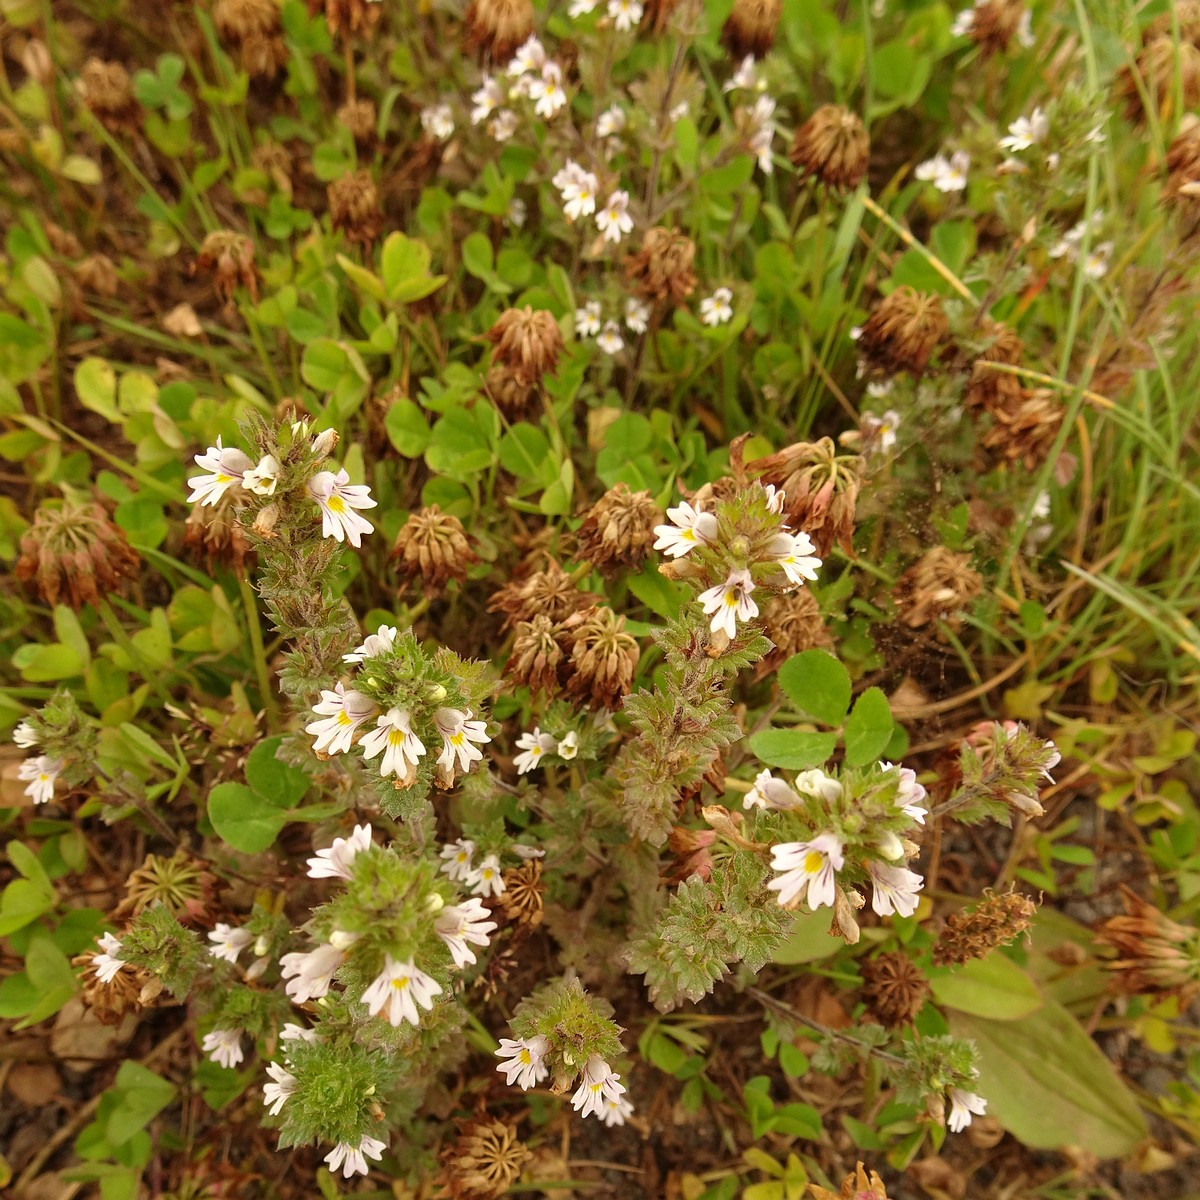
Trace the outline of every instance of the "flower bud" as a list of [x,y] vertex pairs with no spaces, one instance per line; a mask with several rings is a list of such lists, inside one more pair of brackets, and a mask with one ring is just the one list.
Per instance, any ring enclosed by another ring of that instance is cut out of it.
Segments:
[[320,462],[329,457],[339,442],[339,435],[336,430],[328,429],[319,433],[313,438],[312,451],[316,461]]
[[361,935],[349,932],[337,930],[332,930],[329,936],[329,944],[338,950],[346,950],[358,940]]
[[427,694],[431,703],[440,703],[447,698],[448,692],[444,686],[439,684],[431,684],[427,689]]
[[438,892],[430,892],[426,898],[426,907],[431,914],[437,914],[445,905],[445,900]]
[[256,957],[264,957],[268,952],[270,942],[267,935],[260,935],[256,940],[253,947],[253,952]]
[[904,856],[904,847],[899,837],[890,831],[884,831],[877,840],[877,845],[884,858],[891,862],[895,862]]

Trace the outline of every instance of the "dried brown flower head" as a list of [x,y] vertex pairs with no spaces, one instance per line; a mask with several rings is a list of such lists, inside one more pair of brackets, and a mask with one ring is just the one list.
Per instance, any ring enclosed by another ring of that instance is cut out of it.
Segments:
[[240,575],[245,575],[247,561],[254,553],[250,538],[238,518],[238,507],[231,492],[227,491],[215,505],[194,505],[185,523],[183,544],[193,561],[206,564],[210,572],[220,564]]
[[[266,141],[256,146],[250,158],[254,166],[268,175],[272,183],[289,201],[293,194],[293,185],[291,176],[294,165],[293,155],[287,147],[275,141]],[[261,205],[266,208],[267,198],[264,194]]]
[[973,909],[947,917],[933,950],[934,965],[960,964],[985,956],[997,947],[1009,944],[1029,929],[1036,910],[1035,902],[1013,891],[996,894],[989,889]]
[[756,671],[756,679],[764,678],[775,671],[787,658],[806,650],[816,648],[832,648],[833,640],[826,627],[816,598],[808,588],[801,588],[792,592],[774,595],[768,602],[763,612],[763,631],[775,647],[760,663]]
[[347,40],[355,34],[368,35],[378,26],[381,19],[384,5],[377,0],[309,0],[309,12],[315,14],[323,11],[331,36]]
[[101,253],[95,253],[86,257],[73,268],[75,278],[84,290],[105,298],[112,298],[116,296],[120,282],[114,263],[108,256]]
[[562,333],[552,313],[527,306],[523,309],[510,308],[503,312],[486,335],[495,347],[494,361],[507,367],[513,376],[530,386],[539,384],[546,373],[554,374],[563,345]]
[[1147,26],[1146,39],[1167,35],[1173,36],[1174,26],[1178,25],[1180,40],[1200,44],[1200,0],[1181,0],[1156,18]]
[[531,0],[472,0],[465,15],[465,45],[476,54],[481,62],[491,61],[506,65],[520,46],[532,35],[534,26],[534,10]]
[[1142,90],[1164,124],[1169,125],[1175,115],[1175,84],[1177,64],[1184,110],[1195,109],[1200,102],[1200,49],[1191,41],[1181,40],[1177,47],[1170,32],[1152,38],[1139,53],[1133,63],[1126,64],[1116,75],[1115,84],[1118,99],[1123,105],[1127,119],[1136,124],[1145,124],[1145,102]]
[[770,456],[751,461],[747,466],[749,473],[766,484],[771,484],[784,493],[784,513],[788,524],[795,530],[805,532],[813,542],[817,557],[826,557],[835,543],[851,553],[857,497],[865,467],[864,459],[857,455],[839,455],[832,439],[823,438],[814,443],[798,442]]
[[680,0],[646,0],[640,28],[644,32],[659,36],[666,32],[670,19],[680,4]]
[[861,119],[848,109],[840,105],[827,104],[819,107],[797,131],[789,155],[792,162],[802,171],[812,175],[829,188],[840,191],[855,189],[865,176],[869,160],[869,137]]
[[556,623],[562,622],[566,617],[594,604],[597,597],[578,588],[573,578],[555,561],[551,560],[544,570],[533,572],[522,578],[512,580],[493,595],[488,604],[489,611],[506,613],[507,619],[504,624],[505,630],[522,621],[532,622],[539,614]]
[[245,286],[256,303],[258,298],[258,273],[255,261],[254,243],[249,237],[227,230],[216,230],[206,236],[195,263],[196,271],[212,275],[214,291],[224,304],[231,304],[237,285]]
[[74,957],[71,963],[83,969],[81,977],[82,989],[81,999],[103,1025],[118,1026],[127,1014],[140,1012],[152,1006],[163,990],[163,984],[142,968],[128,964],[119,969],[109,982],[102,982],[97,975],[95,965],[98,951],[90,951]]
[[268,35],[258,34],[251,34],[240,43],[239,58],[242,67],[251,78],[273,79],[286,64],[290,54],[287,43],[281,34]]
[[216,0],[212,9],[212,17],[218,33],[222,39],[240,42],[253,35],[268,35],[278,32],[281,27],[279,6],[272,0]]
[[52,606],[61,600],[77,610],[86,605],[93,605],[110,593],[123,594],[126,582],[136,578],[139,557],[127,542],[124,532],[112,523],[100,503],[67,497],[58,504],[43,504],[37,511],[32,525],[22,536],[14,574],[19,581],[33,584],[46,603]]
[[930,992],[929,984],[923,972],[903,952],[888,952],[863,962],[861,968],[864,980],[863,994],[873,1013],[886,1028],[894,1029],[911,1023],[922,1008]]
[[383,215],[377,188],[368,170],[361,170],[344,175],[330,183],[327,188],[328,207],[333,227],[343,231],[350,241],[365,247],[370,245],[378,238],[383,226]]
[[949,326],[939,297],[932,293],[921,293],[908,286],[902,286],[880,301],[864,323],[858,345],[868,362],[888,373],[905,370],[915,375],[922,374],[939,344],[948,334]]
[[1013,404],[1019,404],[1023,388],[1019,378],[1006,372],[991,369],[984,364],[993,362],[1011,366],[1019,366],[1024,348],[1020,337],[1011,327],[999,322],[989,322],[985,332],[993,339],[978,355],[973,364],[965,395],[965,403],[969,409],[992,412],[1009,409]]
[[84,103],[110,132],[132,132],[139,127],[141,120],[141,107],[133,94],[129,74],[122,64],[93,57],[88,59],[81,69],[78,84]]
[[979,48],[984,58],[1006,51],[1020,30],[1028,12],[1025,0],[986,0],[974,8],[972,20],[968,35]]
[[740,60],[749,54],[761,59],[773,45],[782,7],[781,0],[734,0],[733,8],[722,29],[720,37],[722,44],[733,57]]
[[616,710],[631,689],[639,655],[639,649],[635,638],[625,630],[625,618],[608,607],[597,606],[567,616],[563,622],[565,639],[571,648],[571,673],[566,690],[568,696],[602,709]]
[[526,929],[531,929],[539,925],[543,918],[543,899],[545,888],[542,882],[542,860],[530,859],[517,868],[508,869],[502,872],[506,890],[494,900],[506,919]]
[[438,1179],[450,1200],[494,1200],[503,1195],[518,1178],[531,1153],[518,1138],[513,1125],[485,1114],[481,1114],[468,1120],[459,1122],[459,1134],[455,1141],[444,1149],[440,1156],[441,1169]]
[[911,628],[920,628],[939,618],[954,624],[958,614],[982,591],[982,577],[970,565],[971,559],[969,553],[956,553],[943,546],[937,546],[927,552],[900,577],[895,587],[895,600],[903,620]]
[[713,862],[711,850],[719,835],[715,829],[699,830],[681,826],[673,826],[668,836],[668,845],[674,859],[663,871],[663,883],[668,886],[676,885],[696,875],[705,880],[711,877]]
[[346,102],[337,110],[336,119],[338,124],[349,130],[357,145],[361,147],[368,147],[373,144],[376,138],[378,115],[375,103],[368,98],[357,98]]
[[1055,443],[1065,415],[1065,406],[1059,396],[1051,389],[1034,389],[1023,392],[1018,402],[993,411],[995,422],[981,440],[982,446],[1010,462],[1022,462],[1027,470],[1033,471],[1045,461]]
[[486,393],[495,406],[511,423],[530,415],[537,406],[541,395],[540,388],[530,383],[519,373],[501,363],[493,363],[487,373],[485,384]]
[[469,566],[480,560],[472,550],[464,527],[458,517],[441,511],[439,506],[434,504],[410,515],[398,534],[390,556],[395,563],[398,574],[408,583],[421,579],[426,592],[439,596],[444,591],[446,583],[452,579],[460,583],[465,582]]
[[875,1171],[871,1171],[869,1177],[860,1161],[854,1173],[847,1175],[842,1184],[839,1192],[835,1193],[810,1182],[808,1186],[814,1200],[888,1200],[885,1187],[880,1176]]
[[527,685],[531,691],[543,691],[551,695],[558,691],[560,670],[565,658],[565,653],[559,641],[562,634],[561,627],[544,615],[538,614],[529,621],[518,622],[515,627],[513,647],[504,668],[504,675],[515,686]]
[[218,882],[205,863],[180,848],[170,858],[150,854],[126,880],[124,897],[113,913],[114,918],[129,918],[156,904],[162,904],[183,924],[204,924],[210,920]]
[[637,568],[647,557],[653,545],[655,525],[661,522],[662,515],[649,491],[631,492],[626,484],[618,483],[589,508],[577,533],[579,545],[578,556],[607,574],[611,574],[622,568]]
[[1195,221],[1200,214],[1200,119],[1190,112],[1182,119],[1179,129],[1168,150],[1165,162],[1168,174],[1162,195],[1164,201],[1175,206],[1189,219]]
[[1118,957],[1104,963],[1111,973],[1110,983],[1114,990],[1124,995],[1177,995],[1185,1008],[1200,990],[1200,930],[1174,922],[1155,906],[1143,900],[1125,886],[1120,889],[1127,914],[1110,918],[1099,926],[1095,939],[1098,944],[1113,949]]
[[697,282],[693,267],[696,246],[691,239],[675,230],[659,226],[649,229],[644,236],[641,250],[626,257],[624,264],[626,278],[638,298],[674,305],[682,303],[694,290]]
[[47,239],[55,253],[63,257],[73,259],[80,258],[83,254],[83,247],[76,235],[52,221],[45,221],[43,226]]

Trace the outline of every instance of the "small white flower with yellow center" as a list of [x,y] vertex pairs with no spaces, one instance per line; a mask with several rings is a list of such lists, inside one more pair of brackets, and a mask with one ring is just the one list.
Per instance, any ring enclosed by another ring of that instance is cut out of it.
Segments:
[[301,1004],[324,996],[328,993],[335,973],[345,960],[345,951],[331,944],[322,944],[307,952],[295,952],[283,955],[280,959],[281,975],[286,982],[285,991],[294,1003]]
[[559,757],[567,761],[574,759],[578,753],[578,732],[570,731],[558,742],[556,751]]
[[936,189],[944,193],[962,192],[967,186],[970,161],[969,155],[962,151],[956,151],[948,158],[943,155],[938,155],[919,164],[914,173],[915,177],[919,180],[932,183]]
[[599,300],[588,300],[582,308],[576,310],[575,319],[576,333],[583,337],[594,336],[599,333],[602,326],[602,308]]
[[305,726],[305,732],[315,737],[314,751],[330,755],[346,752],[350,749],[359,726],[377,711],[377,706],[367,697],[353,689],[347,690],[339,681],[332,690],[321,690],[321,700],[313,707],[313,713],[321,719],[311,722]]
[[562,197],[564,214],[570,221],[595,213],[598,187],[598,180],[594,174],[585,170],[569,160],[567,166],[563,171],[555,174],[555,181],[562,180],[558,185]]
[[557,740],[550,735],[541,733],[540,728],[536,727],[531,732],[522,734],[517,739],[516,746],[521,752],[514,757],[514,764],[519,774],[525,774],[540,766],[542,757],[547,753],[553,753],[557,746]]
[[446,906],[438,914],[435,920],[435,930],[450,951],[455,965],[461,968],[476,962],[476,957],[468,943],[486,948],[489,941],[488,934],[498,927],[496,922],[490,920],[491,913],[476,896],[459,905]]
[[505,892],[506,887],[501,871],[499,859],[495,853],[485,857],[469,879],[472,893],[476,896],[499,896]]
[[92,965],[100,982],[106,984],[111,982],[123,966],[128,965],[118,955],[122,947],[122,942],[111,933],[105,933],[97,940],[102,953],[93,954]]
[[623,1126],[634,1110],[633,1104],[623,1096],[611,1097],[606,1095],[600,1114],[606,1127]]
[[511,1086],[515,1082],[523,1091],[535,1086],[548,1076],[549,1068],[545,1061],[551,1045],[546,1037],[538,1035],[528,1039],[501,1039],[499,1048],[494,1054],[503,1060],[495,1069],[505,1075],[506,1083]]
[[343,662],[350,664],[360,664],[367,659],[383,654],[394,648],[398,631],[397,627],[381,625],[375,634],[368,635],[362,644],[358,646],[352,651],[342,656]]
[[703,323],[711,327],[716,327],[729,321],[733,317],[732,300],[732,291],[726,287],[718,287],[712,296],[701,300],[700,307],[701,319]]
[[25,749],[32,748],[39,744],[40,738],[28,721],[23,720],[13,729],[12,738],[18,747]]
[[459,771],[468,772],[472,763],[482,760],[483,754],[477,745],[489,743],[491,739],[487,733],[485,722],[471,719],[473,713],[450,708],[439,708],[434,715],[434,722],[443,740],[442,750],[437,759],[438,765],[448,772],[454,771],[456,759]]
[[711,616],[710,628],[712,632],[722,631],[731,639],[736,637],[737,621],[747,622],[759,614],[759,607],[750,594],[756,589],[749,571],[745,569],[733,569],[723,584],[719,584],[702,592],[697,598],[706,614]]
[[357,1147],[347,1142],[339,1143],[324,1158],[332,1175],[340,1169],[345,1180],[357,1174],[367,1175],[369,1171],[367,1159],[380,1160],[387,1143],[383,1141],[364,1135],[360,1140]]
[[476,848],[474,841],[461,838],[452,843],[445,844],[439,854],[443,861],[439,869],[453,881],[466,881],[473,873],[472,858]]
[[[509,109],[502,109],[495,114],[488,123],[488,133],[496,142],[504,142],[512,138],[517,129],[518,121],[516,113]],[[519,226],[524,224],[524,202],[515,197],[510,207],[510,219],[514,225]],[[522,216],[518,221],[511,216],[512,205],[520,205]]]
[[394,707],[378,718],[376,728],[363,736],[361,744],[364,760],[370,760],[382,752],[383,756],[380,765],[380,775],[386,777],[392,775],[405,779],[412,777],[412,771],[426,752],[424,744],[411,729],[409,713]]
[[214,944],[208,948],[210,955],[231,963],[236,963],[241,952],[254,940],[254,936],[248,929],[231,926],[225,923],[219,923],[208,934],[208,940]]
[[279,1063],[272,1062],[267,1065],[267,1072],[273,1082],[263,1086],[263,1102],[271,1116],[279,1116],[286,1100],[296,1091],[297,1079]]
[[634,333],[641,334],[646,332],[651,312],[650,305],[634,297],[626,298],[624,309],[624,318],[626,326]]
[[880,763],[880,768],[885,771],[896,770],[899,776],[899,783],[895,799],[897,806],[917,824],[924,825],[927,813],[923,803],[927,795],[926,789],[917,782],[915,770],[897,765],[885,761]]
[[834,905],[836,886],[835,875],[844,865],[843,845],[837,836],[831,832],[821,834],[810,841],[780,844],[772,847],[772,869],[782,873],[767,885],[768,889],[778,892],[778,903],[785,908],[795,907],[806,898],[811,909]]
[[1014,153],[1024,150],[1041,141],[1047,136],[1049,129],[1049,122],[1041,107],[1035,107],[1029,117],[1022,116],[1010,124],[1008,135],[999,139],[999,146]]
[[233,447],[225,448],[219,436],[215,446],[209,447],[203,455],[197,455],[193,461],[207,473],[188,478],[187,483],[192,490],[188,497],[188,503],[198,503],[202,506],[217,504],[228,489],[236,485],[241,485],[245,472],[254,468],[254,463],[242,450]]
[[315,856],[307,860],[309,878],[341,878],[347,880],[351,879],[351,865],[357,854],[372,848],[372,830],[370,824],[364,824],[355,827],[349,838],[335,838],[331,846],[317,851]]
[[202,1041],[202,1049],[208,1053],[210,1060],[225,1068],[232,1069],[243,1061],[245,1056],[241,1041],[242,1031],[238,1029],[218,1029],[206,1034]]
[[795,791],[782,781],[775,779],[769,770],[763,770],[755,779],[753,786],[743,799],[743,808],[747,810],[758,808],[773,810],[787,810],[799,807],[801,802]]
[[611,356],[620,352],[624,347],[624,341],[621,336],[619,324],[611,320],[606,322],[601,333],[597,337],[596,342],[600,349]]
[[614,23],[616,30],[623,32],[632,31],[641,20],[644,12],[643,4],[638,0],[609,0],[607,7],[608,16]]
[[757,86],[757,75],[754,54],[744,56],[735,73],[723,86],[722,90],[727,92],[737,89],[751,90]]
[[608,1099],[617,1100],[626,1090],[619,1077],[599,1055],[591,1055],[588,1060],[582,1073],[581,1082],[572,1097],[572,1107],[584,1117],[594,1114],[603,1116],[605,1104]]
[[873,886],[872,907],[877,914],[884,916],[894,913],[904,917],[911,917],[919,904],[919,892],[923,884],[923,876],[900,866],[893,866],[874,861],[867,864]]
[[507,69],[509,77],[518,77],[531,72],[540,72],[547,61],[546,55],[543,45],[537,37],[531,35],[517,50]]
[[603,208],[598,211],[595,218],[598,227],[604,236],[604,240],[619,243],[624,235],[633,229],[633,221],[628,212],[629,194],[624,190],[614,190],[609,196]]
[[347,541],[356,548],[361,547],[361,535],[372,533],[375,527],[355,510],[374,508],[378,504],[369,494],[369,487],[365,485],[350,485],[348,472],[343,468],[334,473],[329,471],[319,472],[310,479],[307,486],[308,495],[318,504],[322,514],[322,534],[340,542]]
[[454,132],[454,122],[450,105],[443,103],[428,106],[422,109],[420,116],[422,127],[430,137],[440,141],[448,140]]
[[788,580],[793,584],[801,585],[806,581],[815,581],[822,560],[814,554],[815,548],[810,538],[803,532],[795,533],[781,532],[773,537],[768,545],[768,549],[776,561],[783,569]]
[[562,84],[562,71],[557,63],[547,62],[542,69],[540,76],[534,78],[529,86],[529,95],[535,102],[535,112],[541,117],[552,118],[567,102],[567,97]]
[[687,554],[698,545],[710,544],[716,539],[718,524],[715,514],[698,511],[685,501],[667,510],[668,524],[655,526],[656,540],[652,548],[663,551],[668,557],[677,558]]
[[372,1016],[382,1015],[395,1027],[406,1021],[416,1027],[419,1023],[418,1005],[426,1010],[432,1009],[434,997],[442,993],[442,988],[433,978],[416,968],[412,962],[398,962],[386,955],[384,968],[364,992],[361,999]]
[[1090,279],[1099,279],[1108,273],[1109,261],[1114,243],[1106,241],[1095,246],[1090,250],[1084,261],[1084,274]]
[[759,168],[766,174],[771,175],[774,170],[774,162],[772,154],[772,146],[775,133],[773,118],[776,103],[769,96],[763,95],[758,98],[749,113],[749,122],[752,132],[748,142],[748,147],[756,156]]
[[972,1123],[972,1115],[985,1115],[987,1106],[986,1100],[980,1096],[952,1086],[947,1093],[952,1106],[947,1121],[947,1127],[953,1132],[960,1132]]
[[35,805],[49,802],[53,799],[55,784],[63,765],[59,759],[44,755],[40,755],[25,760],[18,768],[18,778],[29,785],[24,790],[24,794],[29,797]]
[[242,485],[246,490],[258,495],[267,496],[274,495],[281,470],[280,464],[276,457],[268,454],[262,457],[256,466],[245,472],[242,478]]
[[619,106],[613,105],[602,113],[597,119],[596,128],[596,137],[605,138],[621,133],[625,128],[627,123],[626,113]]
[[477,125],[488,119],[491,115],[502,107],[506,98],[504,89],[500,83],[489,74],[484,76],[480,87],[471,96],[473,106],[470,116],[472,124]]

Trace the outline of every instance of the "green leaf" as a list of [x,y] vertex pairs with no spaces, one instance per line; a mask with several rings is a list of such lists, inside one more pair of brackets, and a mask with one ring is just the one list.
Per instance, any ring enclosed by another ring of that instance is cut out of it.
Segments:
[[29,643],[19,648],[12,656],[13,664],[27,682],[50,682],[76,677],[83,673],[86,663],[72,647],[58,643],[44,644]]
[[995,1020],[1008,1021],[1017,1020],[1041,1008],[1043,1001],[1035,983],[1025,972],[1002,953],[994,952],[981,959],[973,960],[955,969],[951,973],[930,979],[930,988],[937,1002],[945,1007]]
[[845,945],[842,939],[829,934],[830,916],[819,910],[815,912],[796,914],[791,933],[785,942],[771,955],[771,961],[783,965],[792,965],[812,962],[831,957]]
[[256,793],[271,804],[282,809],[291,809],[303,798],[311,783],[310,776],[302,770],[277,759],[277,752],[284,739],[278,736],[259,743],[248,755],[245,767],[246,781]]
[[973,1040],[979,1053],[979,1091],[988,1101],[989,1113],[1028,1147],[1048,1149],[1071,1145],[1104,1159],[1128,1155],[1148,1133],[1146,1121],[1136,1101],[1103,1053],[1070,1014],[1059,1005],[1048,1001],[1041,1009],[1018,1021],[995,1021],[961,1012],[950,1015],[953,1035]]
[[552,456],[548,440],[540,428],[527,423],[520,423],[510,428],[501,438],[498,448],[498,455],[501,466],[517,478],[539,483],[544,487],[554,481],[558,474],[558,465]]
[[409,458],[419,458],[428,447],[431,439],[431,431],[419,406],[406,396],[391,403],[385,418],[385,428],[392,446],[403,456]]
[[26,879],[17,879],[8,884],[0,898],[0,937],[6,937],[35,920],[54,906],[54,894],[48,896],[44,890]]
[[109,1116],[104,1131],[107,1141],[113,1146],[119,1146],[144,1129],[154,1117],[171,1103],[175,1096],[175,1088],[171,1083],[136,1062],[124,1061],[118,1071],[115,1086],[119,1094],[118,1104]]
[[397,231],[388,236],[381,250],[381,274],[388,298],[395,303],[409,303],[427,296],[442,286],[446,279],[443,275],[431,276],[428,270],[431,258],[429,247],[424,242],[410,238]]
[[253,854],[262,852],[273,844],[280,830],[289,820],[288,814],[244,785],[236,782],[220,783],[210,791],[208,799],[208,814],[217,835],[231,847],[244,853]]
[[837,727],[841,725],[849,707],[851,695],[851,681],[848,671],[836,658],[823,650],[811,649],[788,658],[779,668],[778,681],[781,688],[799,710],[826,725]]
[[106,361],[97,357],[87,357],[77,366],[74,375],[74,383],[77,397],[84,407],[97,413],[113,424],[122,424],[124,419],[116,404],[116,374],[114,368]]
[[757,732],[748,741],[754,754],[766,765],[791,770],[805,770],[825,763],[833,753],[837,742],[837,734],[773,729]]
[[656,565],[651,563],[638,575],[630,576],[627,581],[630,592],[655,614],[668,620],[677,618],[690,599],[690,594],[684,586],[669,580],[658,571]]
[[858,698],[845,724],[844,732],[845,746],[845,762],[851,766],[864,766],[879,759],[892,737],[894,723],[886,696],[878,687],[872,687],[863,692]]
[[571,512],[574,483],[574,467],[571,460],[567,459],[560,466],[557,479],[546,489],[539,503],[539,510],[546,515],[566,516]]

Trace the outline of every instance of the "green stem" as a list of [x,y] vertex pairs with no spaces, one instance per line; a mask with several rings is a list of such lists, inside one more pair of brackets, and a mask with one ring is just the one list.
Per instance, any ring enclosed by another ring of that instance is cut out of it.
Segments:
[[239,575],[239,589],[246,617],[261,703],[265,714],[268,733],[273,732],[278,723],[278,711],[273,688],[271,684],[262,633],[260,617],[256,594],[248,579],[243,575]]
[[147,662],[145,658],[128,636],[106,599],[99,597],[96,602],[95,607],[109,633],[117,644],[124,652],[143,679],[166,704],[174,703],[173,698],[161,681],[160,672]]

